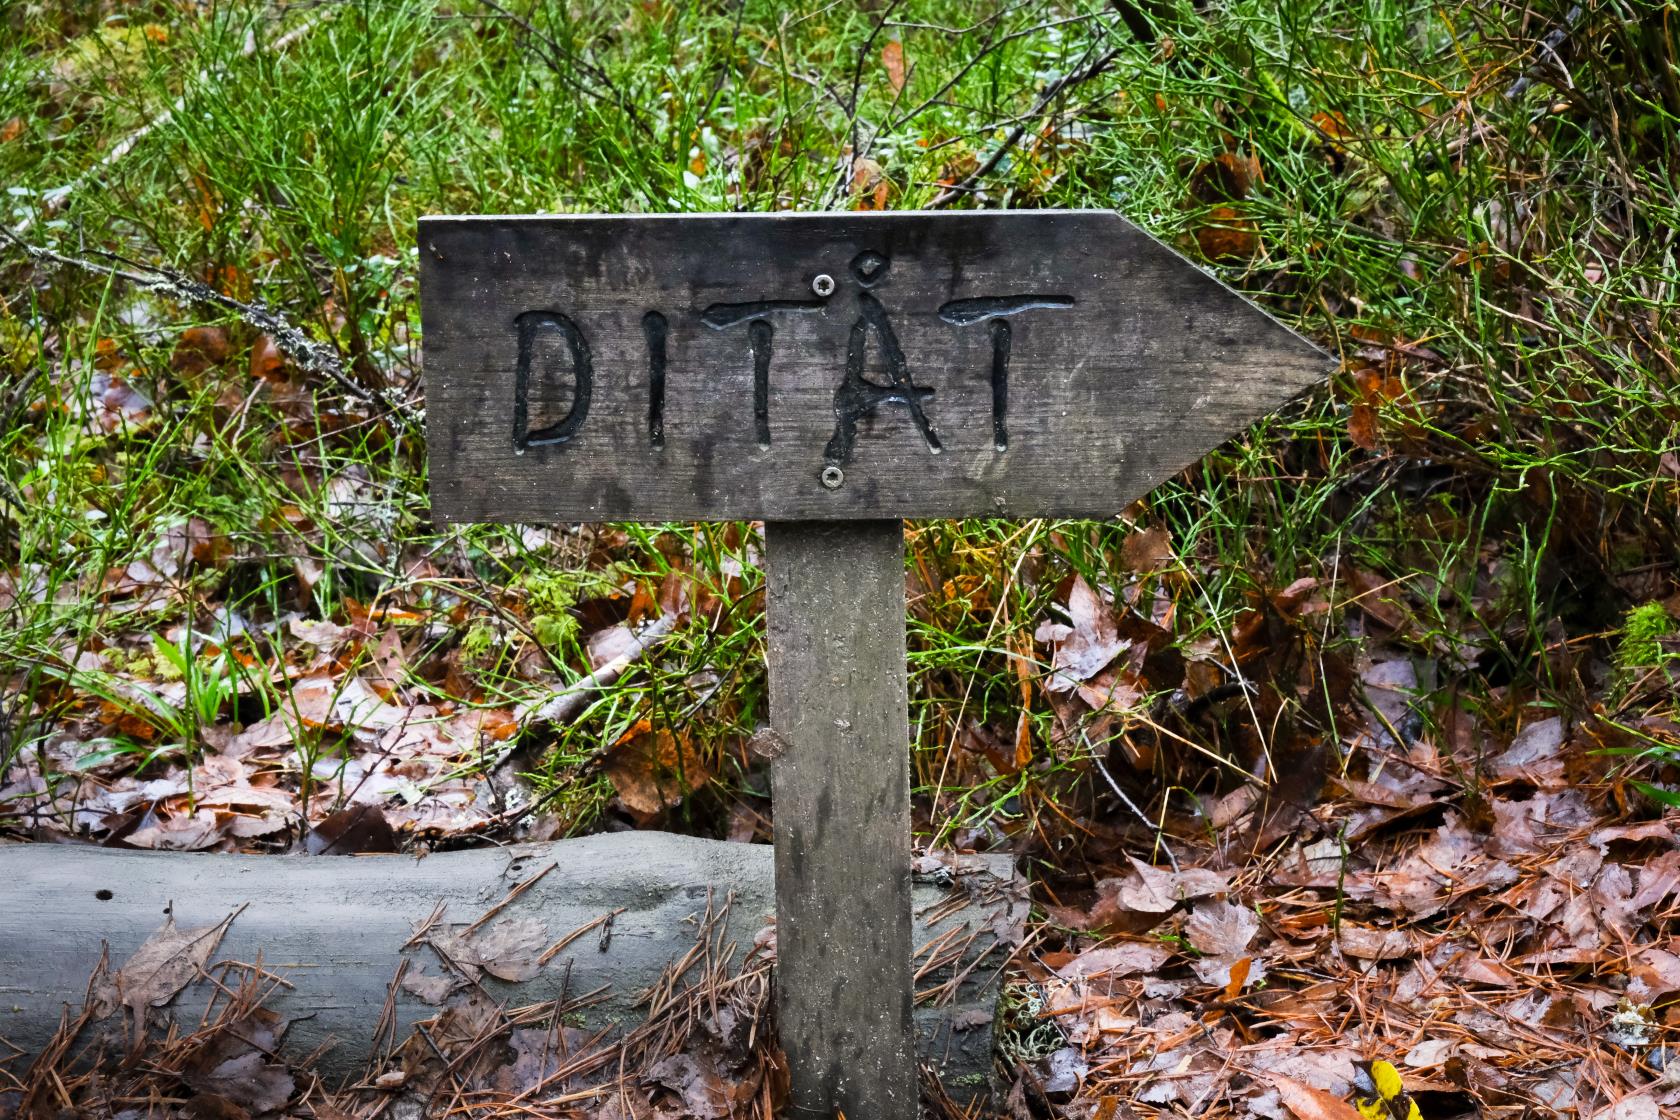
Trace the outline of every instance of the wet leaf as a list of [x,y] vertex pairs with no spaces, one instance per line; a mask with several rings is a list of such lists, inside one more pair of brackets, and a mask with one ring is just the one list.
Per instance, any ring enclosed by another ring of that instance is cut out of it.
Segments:
[[427,974],[419,968],[411,968],[404,973],[400,987],[425,1003],[435,1006],[441,1006],[458,982],[453,976]]
[[287,1105],[296,1089],[296,1082],[285,1067],[270,1060],[261,1052],[251,1050],[221,1062],[204,1073],[190,1075],[186,1081],[200,1092],[215,1094],[254,1114],[277,1113]]
[[383,811],[376,805],[357,804],[331,813],[305,835],[304,848],[310,855],[350,855],[366,852],[392,852],[396,850],[395,834]]
[[1121,549],[1121,562],[1128,569],[1141,575],[1163,570],[1176,562],[1168,529],[1157,526],[1133,531],[1123,541]]
[[1344,953],[1355,958],[1374,961],[1398,959],[1408,957],[1413,951],[1412,939],[1404,930],[1394,929],[1385,930],[1347,923],[1343,923],[1338,934],[1338,942]]
[[1120,880],[1115,896],[1118,906],[1141,913],[1166,914],[1183,902],[1224,892],[1228,887],[1225,875],[1207,869],[1191,868],[1174,871],[1145,864],[1133,858],[1131,874]]
[[1121,638],[1110,607],[1082,577],[1076,576],[1069,594],[1068,609],[1071,627],[1040,627],[1038,640],[1047,641],[1054,647],[1051,676],[1045,687],[1052,692],[1067,692],[1094,676],[1131,645],[1130,639]]
[[650,817],[679,804],[688,793],[704,785],[710,778],[701,755],[683,731],[674,732],[666,728],[653,729],[649,721],[643,719],[621,738],[608,753],[604,770],[625,806],[638,815]]
[[895,94],[902,92],[906,81],[906,60],[902,43],[896,40],[888,42],[883,48],[881,55],[882,63],[887,75],[888,81]]
[[1349,1103],[1325,1091],[1281,1074],[1267,1073],[1266,1077],[1277,1091],[1283,1103],[1298,1120],[1363,1120],[1359,1111]]
[[1252,909],[1235,905],[1231,902],[1210,900],[1197,903],[1185,925],[1185,937],[1197,951],[1212,957],[1229,957],[1244,953],[1260,929],[1259,917]]
[[250,374],[252,378],[271,382],[283,382],[287,380],[286,365],[285,360],[273,338],[267,335],[261,335],[253,344],[250,356]]
[[679,1053],[654,1064],[643,1077],[645,1082],[660,1086],[677,1095],[683,1115],[701,1120],[716,1120],[731,1114],[730,1097],[724,1080],[711,1059],[688,1053]]
[[1376,450],[1379,442],[1378,431],[1378,414],[1376,408],[1369,404],[1361,402],[1353,405],[1350,410],[1347,428],[1350,441],[1362,449],[1369,451]]
[[163,926],[149,937],[127,960],[116,975],[114,981],[121,1004],[130,1010],[138,1027],[146,1023],[146,1009],[165,1006],[183,989],[199,977],[234,919],[235,914],[214,925],[188,928],[177,927],[171,914]]
[[1205,223],[1196,229],[1195,235],[1197,243],[1206,259],[1216,261],[1246,260],[1253,257],[1259,250],[1259,239],[1254,221],[1243,216],[1239,210],[1229,205],[1213,206],[1206,215]]
[[854,208],[860,210],[884,210],[891,190],[891,184],[882,167],[877,161],[867,157],[859,157],[853,164],[850,192],[854,200]]
[[230,349],[229,338],[224,328],[212,326],[196,326],[184,330],[170,358],[171,369],[188,376],[195,376],[214,366],[219,365],[227,359]]
[[1142,973],[1149,974],[1160,970],[1173,955],[1171,947],[1162,942],[1148,941],[1128,941],[1115,945],[1109,945],[1088,949],[1057,969],[1057,974],[1065,979],[1102,976],[1116,978]]
[[510,982],[523,982],[536,976],[542,967],[536,961],[549,943],[547,925],[538,918],[502,918],[456,942],[457,948],[464,947],[471,962],[497,978]]

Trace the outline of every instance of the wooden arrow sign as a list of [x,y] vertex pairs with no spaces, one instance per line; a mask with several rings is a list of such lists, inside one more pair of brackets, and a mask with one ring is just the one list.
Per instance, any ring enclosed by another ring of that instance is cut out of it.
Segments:
[[1109,211],[429,218],[419,230],[433,514],[446,521],[765,520],[772,729],[780,1032],[793,1084],[793,1115],[811,1120],[914,1120],[919,1111],[911,1010],[910,829],[902,517],[1110,515],[1325,374],[1329,357],[1135,227]]
[[947,213],[435,218],[421,222],[420,254],[434,514],[448,520],[803,520],[983,516],[1109,516],[1325,374],[1327,356],[1112,211]]

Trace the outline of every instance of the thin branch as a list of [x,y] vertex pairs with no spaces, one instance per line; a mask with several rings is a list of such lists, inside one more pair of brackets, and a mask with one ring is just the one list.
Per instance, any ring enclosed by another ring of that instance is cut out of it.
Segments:
[[1112,48],[1088,66],[1064,74],[1048,86],[1032,110],[974,172],[942,192],[927,204],[929,209],[942,208],[970,194],[983,179],[990,174],[1021,141],[1030,122],[1039,118],[1054,100],[1064,93],[1102,74],[1121,53],[1121,48]]
[[579,712],[596,693],[616,682],[646,653],[670,637],[676,627],[678,612],[671,609],[636,634],[630,647],[623,653],[602,665],[598,669],[540,703],[522,705],[516,714],[522,727],[534,722],[558,723],[569,720]]
[[936,91],[921,103],[889,123],[885,128],[895,131],[907,124],[929,108],[946,103],[944,97],[960,83],[987,57],[1015,41],[1068,24],[1088,22],[1097,17],[1092,13],[1049,21],[1023,28],[997,37],[997,20],[1010,9],[1005,9],[992,19],[982,22],[988,24],[987,37],[978,51],[964,63],[962,67]]
[[832,189],[824,208],[829,208],[845,197],[848,187],[855,175],[860,148],[860,122],[858,110],[863,80],[863,70],[866,60],[872,56],[874,44],[903,0],[891,0],[877,18],[874,26],[855,56],[850,94],[847,102],[848,128],[850,135],[850,145],[844,169],[838,181]]
[[419,421],[422,412],[410,404],[359,383],[346,372],[337,351],[311,338],[279,312],[258,301],[249,302],[238,300],[187,276],[165,268],[129,261],[124,263],[146,271],[135,271],[65,254],[26,242],[10,231],[0,227],[0,236],[16,246],[33,261],[76,268],[90,273],[120,279],[158,295],[184,303],[211,307],[234,315],[274,340],[276,347],[306,373],[324,376],[359,400],[409,421]]
[[1561,60],[1559,50],[1580,22],[1583,15],[1582,5],[1575,5],[1570,8],[1561,25],[1553,29],[1536,44],[1536,57],[1520,76],[1505,90],[1504,95],[1507,100],[1516,100],[1535,84],[1542,73],[1549,68],[1563,75],[1566,81],[1570,80],[1567,68]]
[[[620,91],[610,76],[597,64],[580,52],[568,49],[552,36],[541,31],[532,22],[493,0],[479,0],[480,4],[518,27],[545,48],[543,53],[552,71],[576,92],[588,97],[613,101],[635,127],[652,142],[658,143],[658,137],[635,104]],[[589,87],[570,72],[573,68],[588,75],[605,88],[606,92]]]

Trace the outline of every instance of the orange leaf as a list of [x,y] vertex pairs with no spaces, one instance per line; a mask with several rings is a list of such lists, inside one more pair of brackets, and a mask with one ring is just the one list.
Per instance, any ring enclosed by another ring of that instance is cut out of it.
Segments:
[[1012,659],[1021,693],[1021,708],[1016,731],[1014,762],[1017,771],[1026,767],[1032,761],[1033,751],[1030,716],[1033,694],[1033,652],[1030,634],[1020,633],[1013,644],[1015,655]]
[[1341,147],[1336,142],[1351,138],[1354,134],[1343,114],[1338,111],[1328,112],[1320,111],[1312,115],[1311,121],[1337,148]]
[[1217,176],[1228,198],[1237,199],[1246,198],[1256,185],[1263,183],[1263,174],[1258,156],[1254,155],[1245,156],[1239,153],[1227,151],[1219,155],[1214,162]]
[[122,355],[116,341],[108,337],[99,337],[96,342],[94,364],[97,369],[107,371],[117,368],[122,362]]
[[888,79],[895,93],[902,92],[906,81],[906,62],[902,42],[893,41],[886,44],[882,51],[882,63],[887,73]]
[[1363,403],[1353,405],[1348,423],[1348,432],[1350,440],[1357,446],[1365,450],[1375,450],[1378,446],[1377,423],[1377,412],[1373,406]]
[[637,584],[629,609],[628,622],[633,624],[656,617],[662,612],[659,603],[642,584]]
[[1233,963],[1229,970],[1229,982],[1224,991],[1223,997],[1226,1002],[1234,1001],[1241,992],[1248,979],[1253,961],[1252,957],[1243,957]]
[[23,135],[26,126],[24,119],[20,116],[15,116],[0,124],[0,143],[6,143],[14,141]]
[[856,208],[860,210],[883,210],[892,186],[879,162],[864,156],[855,161],[851,186],[851,193],[857,200]]
[[219,327],[194,326],[184,330],[171,357],[171,368],[178,372],[193,376],[226,360],[229,349],[229,341],[226,331]]
[[666,808],[678,805],[688,793],[704,785],[711,777],[700,754],[684,732],[662,728],[655,730],[646,718],[631,727],[609,751],[603,769],[626,807],[644,820],[650,819]]
[[274,340],[269,335],[261,335],[252,346],[250,369],[252,377],[270,381],[285,381],[284,361]]
[[1242,217],[1233,206],[1215,206],[1208,213],[1209,224],[1198,229],[1195,236],[1204,256],[1211,260],[1243,259],[1253,257],[1258,250],[1258,239],[1253,222]]
[[1361,1114],[1349,1103],[1327,1092],[1280,1074],[1270,1073],[1265,1075],[1277,1090],[1284,1105],[1300,1120],[1362,1120]]

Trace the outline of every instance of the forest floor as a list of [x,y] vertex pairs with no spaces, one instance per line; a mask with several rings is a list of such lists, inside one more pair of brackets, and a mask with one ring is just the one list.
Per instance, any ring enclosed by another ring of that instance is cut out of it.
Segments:
[[[1680,1108],[1680,439],[1680,20],[1671,4],[1155,3],[916,0],[848,4],[230,3],[14,3],[0,12],[0,837],[193,851],[426,851],[634,826],[751,843],[770,839],[768,764],[751,746],[765,715],[761,535],[755,524],[439,526],[428,517],[413,222],[422,213],[1092,207],[1118,210],[1338,356],[1330,384],[1254,427],[1110,521],[916,522],[908,527],[914,808],[919,847],[1012,853],[1032,885],[1034,912],[1000,1005],[1000,1113],[1035,1120],[1142,1115],[1349,1117],[1359,1060],[1393,1062],[1427,1118],[1564,1114],[1638,1120]],[[217,1023],[90,1063],[0,1056],[0,1113],[139,1116],[398,1115],[391,1089],[317,1085],[243,990]],[[493,1010],[410,1053],[415,1083],[451,1085],[454,1111],[474,1115],[762,1116],[786,1095],[768,1049],[719,1072],[671,1030],[653,1048],[556,1080],[540,1017]],[[492,1056],[462,1078],[442,1058],[455,1043]],[[554,698],[613,663],[629,667],[559,705]]]

